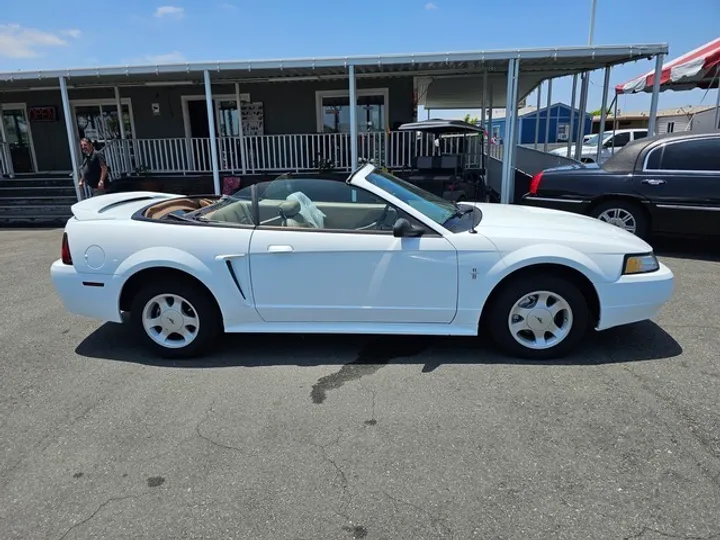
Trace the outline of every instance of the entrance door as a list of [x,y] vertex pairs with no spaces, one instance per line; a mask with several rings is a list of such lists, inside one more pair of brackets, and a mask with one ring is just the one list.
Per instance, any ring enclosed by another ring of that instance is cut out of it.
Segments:
[[[212,169],[212,163],[209,139],[210,135],[206,103],[204,99],[202,100],[191,100],[187,101],[187,108],[190,133],[192,140],[192,158],[195,170],[206,171]],[[213,101],[213,110],[216,105]]]
[[35,166],[30,129],[25,114],[24,108],[12,108],[8,107],[3,109],[3,116],[4,128],[14,172],[17,173],[31,173],[36,171]]

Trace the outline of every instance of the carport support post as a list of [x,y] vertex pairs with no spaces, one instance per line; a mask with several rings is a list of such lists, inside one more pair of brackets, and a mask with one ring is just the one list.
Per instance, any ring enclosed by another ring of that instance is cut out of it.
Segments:
[[605,132],[605,128],[607,113],[607,107],[608,91],[610,83],[610,66],[606,66],[604,75],[604,79],[601,103],[601,114],[599,130],[599,135],[597,145],[596,162],[599,163],[602,149],[603,139],[603,133]]
[[552,96],[552,79],[548,79],[548,89],[547,102],[545,116],[545,125],[544,142],[543,151],[547,153],[548,149],[548,141],[550,133],[550,112]]
[[659,53],[656,57],[656,61],[653,85],[652,90],[651,106],[650,107],[648,127],[648,136],[654,136],[656,133],[656,119],[658,106],[660,85],[662,72],[663,59],[664,55]]
[[515,139],[515,129],[517,121],[517,98],[519,63],[519,59],[510,59],[508,67],[508,78],[506,98],[506,114],[505,131],[503,149],[503,162],[501,188],[501,203],[507,204],[512,202],[514,187],[514,173],[513,160],[515,153],[513,148]]
[[536,120],[535,129],[534,145],[534,149],[537,150],[539,140],[540,120],[540,114],[542,91],[542,82],[538,85],[537,94],[537,100],[535,120]]
[[119,87],[114,85],[114,93],[115,97],[118,121],[121,141],[121,153],[122,163],[125,168],[125,172],[130,172],[129,157],[129,147],[125,144],[126,136],[124,122],[124,118],[122,108],[122,104]]
[[578,132],[576,140],[575,151],[574,157],[576,160],[580,158],[585,125],[586,121],[586,114],[588,94],[590,74],[589,72],[582,73],[581,82],[581,88],[578,119]]
[[78,201],[83,200],[82,191],[79,185],[79,168],[77,152],[77,144],[75,136],[75,132],[73,125],[66,81],[65,77],[59,77],[61,95],[63,110],[65,121],[73,173],[72,172],[76,194]]
[[573,133],[575,113],[575,107],[577,84],[577,74],[574,74],[572,81],[572,88],[570,110],[570,117],[568,133],[567,146],[567,157],[570,158],[572,149],[572,143],[575,139],[573,137]]
[[359,166],[358,145],[357,110],[356,84],[355,71],[355,65],[348,65],[349,85],[350,122],[351,163],[350,166],[350,170],[353,171]]
[[215,119],[212,96],[210,77],[209,70],[204,70],[204,82],[208,121],[210,144],[212,167],[214,188],[216,196],[221,194],[220,184],[218,151],[215,128]]

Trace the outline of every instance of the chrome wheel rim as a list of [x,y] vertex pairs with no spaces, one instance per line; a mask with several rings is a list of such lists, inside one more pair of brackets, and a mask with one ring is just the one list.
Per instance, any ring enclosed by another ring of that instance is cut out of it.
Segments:
[[611,208],[601,213],[598,217],[600,220],[616,226],[634,234],[635,234],[637,226],[636,220],[633,214],[626,210],[621,208]]
[[535,291],[524,296],[515,303],[510,311],[508,322],[510,332],[514,339],[524,347],[535,350],[547,349],[557,345],[567,338],[572,328],[573,320],[573,314],[569,303],[559,294],[548,291]]
[[197,338],[200,322],[195,307],[187,300],[178,294],[162,294],[154,297],[146,303],[142,315],[143,327],[148,336],[156,343],[162,347],[176,349],[189,345]]

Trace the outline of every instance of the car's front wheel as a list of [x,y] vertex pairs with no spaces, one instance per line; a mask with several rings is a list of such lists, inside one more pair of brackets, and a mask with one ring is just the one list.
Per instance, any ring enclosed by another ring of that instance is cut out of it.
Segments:
[[209,350],[222,328],[218,307],[212,297],[205,291],[188,280],[176,279],[150,281],[140,290],[133,300],[131,310],[131,323],[149,348],[158,355],[167,358],[185,358],[199,355]]
[[526,275],[521,279],[515,279],[505,284],[489,307],[489,312],[486,320],[492,337],[502,351],[511,356],[537,360],[557,358],[567,355],[576,347],[587,333],[590,320],[590,312],[587,301],[581,289],[574,282],[546,274]]

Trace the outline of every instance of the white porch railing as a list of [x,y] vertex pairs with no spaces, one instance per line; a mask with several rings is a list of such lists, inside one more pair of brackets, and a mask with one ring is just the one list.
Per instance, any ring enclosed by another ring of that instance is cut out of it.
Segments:
[[11,157],[10,149],[8,143],[4,142],[0,142],[0,175],[12,175],[13,173]]
[[[338,171],[350,171],[355,164],[351,164],[350,133],[324,133],[320,134],[292,134],[218,138],[219,167],[222,172],[239,173],[244,170],[250,174],[312,171],[320,168]],[[113,178],[123,173],[136,174],[142,172],[182,174],[211,173],[212,164],[209,138],[171,138],[167,139],[130,139],[109,141],[103,150]],[[466,166],[480,166],[480,138],[459,136],[441,137],[436,141],[432,135],[396,131],[360,133],[358,137],[358,154],[361,159],[369,160],[391,169],[411,168],[416,157],[452,153],[466,155]]]

